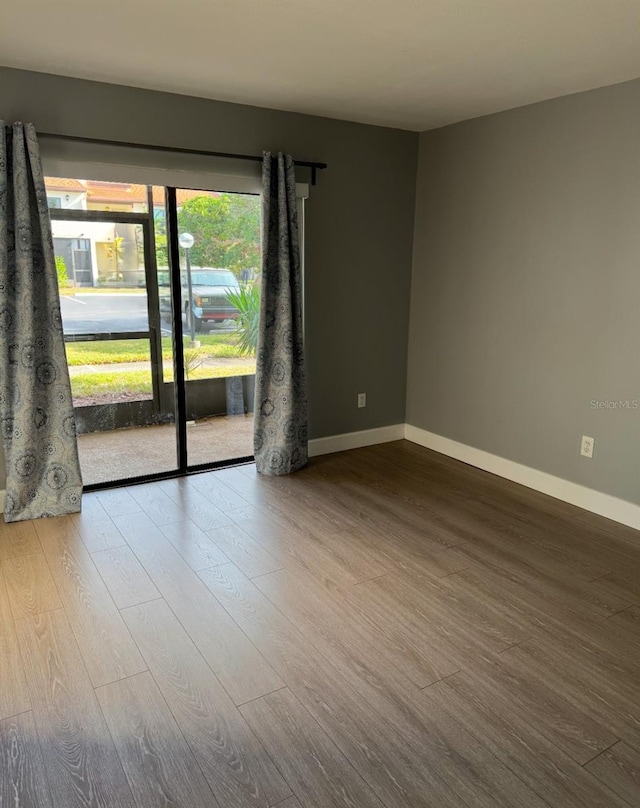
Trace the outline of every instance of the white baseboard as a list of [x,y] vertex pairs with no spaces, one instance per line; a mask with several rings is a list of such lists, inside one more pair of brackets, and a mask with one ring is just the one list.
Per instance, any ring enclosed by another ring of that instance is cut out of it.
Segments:
[[312,457],[357,448],[404,439],[405,427],[404,423],[389,426],[347,433],[317,439],[309,440],[309,456]]
[[405,439],[520,484],[633,528],[640,529],[640,506],[630,502],[566,480],[475,448],[407,424],[405,428]]
[[[640,506],[630,502],[563,479],[408,424],[397,424],[389,426],[341,434],[309,441],[309,456],[311,457],[405,439],[501,477],[507,479],[633,528],[640,530]],[[0,514],[4,508],[5,491],[0,489]]]

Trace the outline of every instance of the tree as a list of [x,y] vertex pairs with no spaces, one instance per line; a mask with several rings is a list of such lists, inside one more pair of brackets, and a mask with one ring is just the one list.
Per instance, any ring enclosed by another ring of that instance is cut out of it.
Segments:
[[155,239],[156,259],[158,267],[168,267],[168,252],[167,239],[166,216],[164,207],[162,208],[154,208],[154,214],[153,212]]
[[[195,242],[190,254],[192,266],[205,266],[231,269],[241,279],[243,269],[258,269],[260,264],[260,203],[259,196],[221,193],[215,196],[204,195],[187,200],[178,211],[179,232],[190,232],[194,237]],[[167,233],[165,211],[158,208],[154,211],[156,258],[159,267],[168,267]]]
[[236,194],[220,194],[216,196],[201,196],[187,200],[178,212],[179,232],[190,232],[195,238],[194,246],[191,250],[191,262],[193,266],[225,267],[230,269],[240,277],[241,270],[257,268],[260,262],[260,201],[258,196]]

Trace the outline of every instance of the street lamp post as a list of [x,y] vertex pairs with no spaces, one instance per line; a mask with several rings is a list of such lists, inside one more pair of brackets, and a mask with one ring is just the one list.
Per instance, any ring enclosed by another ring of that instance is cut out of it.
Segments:
[[195,319],[193,311],[193,295],[190,256],[190,250],[193,246],[195,241],[194,237],[189,233],[182,233],[178,240],[181,247],[185,250],[186,262],[187,287],[188,295],[188,320],[190,331],[191,341],[191,345],[195,347]]

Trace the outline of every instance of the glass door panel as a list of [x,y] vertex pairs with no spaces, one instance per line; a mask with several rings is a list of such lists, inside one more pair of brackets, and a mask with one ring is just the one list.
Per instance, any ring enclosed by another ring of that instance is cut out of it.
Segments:
[[187,458],[190,467],[251,457],[253,453],[253,406],[257,325],[259,313],[260,221],[260,203],[258,195],[177,189],[176,194],[180,262],[187,428]]
[[[147,209],[147,186],[126,186],[120,183],[97,183],[93,198],[91,182],[47,179],[47,189],[55,206],[51,210],[54,246],[60,291],[60,302],[76,420],[84,486],[109,483],[177,469],[173,384],[173,361],[170,325],[161,323],[155,253],[153,249],[153,218]],[[100,197],[108,197],[115,210],[100,210]],[[56,187],[65,184],[74,191],[53,196]],[[143,200],[132,210],[130,188]]]

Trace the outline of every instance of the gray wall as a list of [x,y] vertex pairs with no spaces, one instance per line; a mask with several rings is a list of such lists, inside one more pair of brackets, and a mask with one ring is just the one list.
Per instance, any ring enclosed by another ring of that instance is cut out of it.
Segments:
[[[300,159],[328,162],[329,169],[321,173],[307,204],[306,255],[306,313],[310,411],[310,434],[312,438],[403,422],[405,417],[406,359],[415,182],[418,134],[409,132],[48,75],[0,67],[0,119],[31,121],[40,131],[230,152],[260,154],[263,149],[288,151]],[[357,392],[367,392],[367,409],[356,409]]]
[[[627,500],[640,503],[640,410],[592,409],[591,400],[640,399],[640,81],[634,81],[537,104],[423,133],[420,140],[409,344],[407,420],[410,424]],[[582,434],[596,437],[594,459],[588,460],[578,454]]]
[[[421,135],[416,206],[408,373],[406,357],[415,178],[418,136],[407,132],[136,89],[0,68],[0,118],[33,122],[44,131],[226,151],[258,153],[263,149],[284,149],[301,158],[329,162],[308,202],[306,302],[312,438],[401,422],[405,419],[405,381],[408,377],[406,409],[408,423],[600,490],[640,503],[640,410],[593,410],[590,401],[640,398],[640,80],[465,122]],[[595,459],[582,459],[577,451],[582,433],[596,437]],[[356,392],[368,392],[368,408],[356,409]]]

